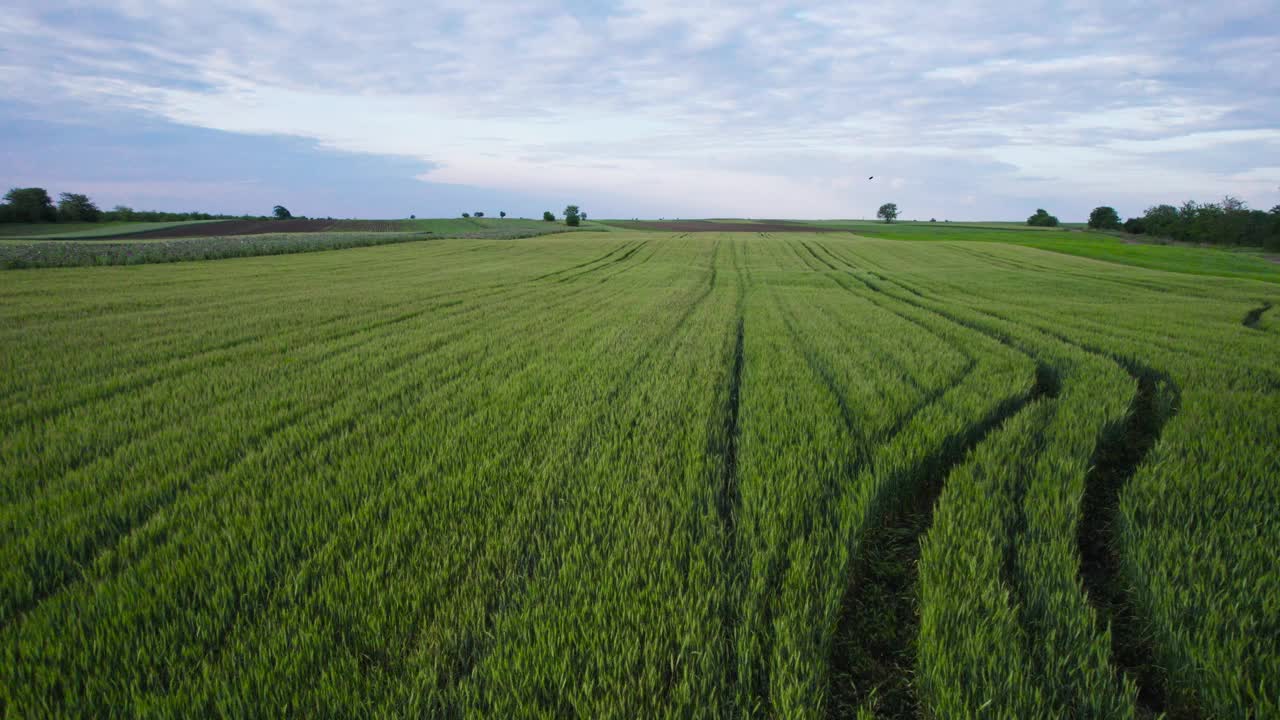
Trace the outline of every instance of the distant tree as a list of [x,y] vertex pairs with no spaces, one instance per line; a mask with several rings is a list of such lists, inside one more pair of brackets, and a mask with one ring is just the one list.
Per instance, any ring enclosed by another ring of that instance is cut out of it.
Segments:
[[1150,207],[1145,211],[1142,220],[1146,234],[1161,237],[1173,237],[1178,227],[1180,218],[1178,208],[1167,204]]
[[12,188],[4,197],[5,203],[9,208],[7,215],[11,218],[9,222],[52,222],[57,220],[57,212],[47,191],[43,188],[36,188]]
[[936,218],[931,218],[930,221],[932,223],[936,223]]
[[416,219],[416,215],[415,214],[411,214],[409,217],[412,221],[412,219]]
[[280,219],[280,220],[293,218],[290,211],[282,205],[277,205],[273,207],[273,215],[275,219]]
[[470,213],[464,212],[462,214],[463,219],[464,218],[469,218],[471,217]]
[[581,211],[583,212],[580,212],[580,217],[581,221],[586,222],[588,218],[587,214],[585,211]]
[[58,220],[66,222],[98,222],[101,218],[102,214],[99,208],[84,194],[68,193],[61,193],[58,204]]
[[569,226],[580,226],[580,218],[579,207],[576,205],[568,205],[565,209],[564,213],[565,219],[565,224]]
[[554,214],[550,211],[544,211],[543,216],[543,220],[547,222],[554,222],[556,218]]
[[1036,213],[1028,218],[1027,223],[1029,226],[1044,227],[1056,227],[1060,224],[1057,217],[1049,214],[1043,209],[1037,209]]
[[505,219],[506,215],[508,214],[504,211],[500,211],[499,215],[501,219]]
[[1117,212],[1113,207],[1107,206],[1101,206],[1094,209],[1091,213],[1088,220],[1088,227],[1095,229],[1108,230],[1113,230],[1118,229],[1122,226]]
[[885,203],[878,209],[876,217],[882,219],[887,223],[891,223],[897,218],[899,211],[896,203]]
[[1123,225],[1123,229],[1126,233],[1133,234],[1143,234],[1145,231],[1145,224],[1142,218],[1128,218]]
[[473,216],[477,218],[481,218],[485,216],[483,211],[478,211],[473,214]]
[[1230,195],[1225,195],[1220,205],[1224,212],[1236,212],[1245,211],[1248,209],[1245,201]]
[[108,211],[108,219],[126,221],[131,221],[135,219],[135,211],[130,207],[121,205],[117,205],[110,211]]

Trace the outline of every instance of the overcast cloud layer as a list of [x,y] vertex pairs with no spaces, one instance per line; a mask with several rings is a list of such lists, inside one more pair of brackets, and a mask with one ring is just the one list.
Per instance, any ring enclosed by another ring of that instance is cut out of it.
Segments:
[[[0,130],[21,125],[27,139],[0,138],[0,182],[90,184],[113,201],[127,202],[129,187],[161,183],[165,132],[115,135],[117,167],[79,167],[62,155],[49,175],[32,148],[56,156],[57,136],[92,147],[95,128],[184,126],[251,136],[286,136],[292,173],[264,188],[255,172],[174,154],[192,186],[169,203],[194,208],[218,189],[250,182],[253,195],[292,196],[310,214],[396,215],[415,202],[419,214],[454,214],[454,204],[492,197],[516,214],[533,215],[554,200],[583,204],[597,216],[867,217],[884,201],[897,201],[907,218],[1020,219],[1039,206],[1072,220],[1105,202],[1129,216],[1154,203],[1237,195],[1264,209],[1280,202],[1280,18],[1272,2],[1013,2],[937,4],[632,0],[610,3],[494,0],[397,3],[129,0],[105,4],[19,0],[0,14]],[[342,210],[323,207],[325,177],[343,172],[334,152],[367,168],[367,156],[387,158],[386,171],[345,190]],[[313,173],[296,150],[300,138],[316,159]],[[257,207],[211,208],[261,212]]]

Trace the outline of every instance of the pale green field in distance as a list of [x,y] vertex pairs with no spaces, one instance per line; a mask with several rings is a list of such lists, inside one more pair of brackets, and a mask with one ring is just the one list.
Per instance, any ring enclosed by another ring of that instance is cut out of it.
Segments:
[[444,717],[1154,717],[1271,717],[1280,713],[1280,634],[1269,632],[1280,597],[1280,478],[1275,440],[1280,434],[1280,288],[1270,283],[1145,269],[1003,242],[910,242],[835,234],[661,233],[612,230],[515,239],[442,239],[302,254],[120,267],[33,269],[0,274],[0,705],[10,717],[257,716],[269,708],[301,716]]
[[[911,241],[989,242],[1022,245],[1072,255],[1145,268],[1202,275],[1280,282],[1280,258],[1269,256],[1255,248],[1197,247],[1128,242],[1118,233],[1095,232],[1071,228],[1038,228],[1015,223],[956,223],[896,222],[892,224],[866,220],[823,220],[819,221],[771,221],[805,227],[845,230],[858,236]],[[761,224],[769,221],[719,219],[715,220],[683,222],[715,222]]]
[[1073,255],[1159,270],[1280,282],[1280,264],[1265,257],[1254,248],[1208,248],[1125,242],[1116,234],[1054,228],[1034,228],[1023,225],[983,223],[898,223],[888,224],[865,221],[813,222],[817,226],[846,228],[859,235],[899,240],[930,241],[974,241],[1018,244]]

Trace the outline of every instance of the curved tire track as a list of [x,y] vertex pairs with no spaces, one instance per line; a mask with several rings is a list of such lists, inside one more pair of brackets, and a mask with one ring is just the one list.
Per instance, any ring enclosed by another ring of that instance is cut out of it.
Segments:
[[[1118,673],[1129,676],[1137,684],[1139,711],[1154,716],[1166,709],[1166,680],[1155,663],[1152,649],[1144,638],[1142,619],[1125,592],[1119,572],[1119,554],[1114,529],[1120,495],[1159,439],[1167,422],[1177,413],[1181,392],[1166,374],[1130,358],[1124,358],[1036,325],[1027,325],[1012,318],[970,306],[972,311],[992,319],[1026,327],[1090,354],[1107,360],[1121,367],[1137,384],[1138,391],[1122,427],[1102,429],[1096,444],[1092,468],[1086,478],[1077,539],[1081,562],[1081,583],[1098,616],[1112,625],[1112,664]],[[936,309],[931,309],[905,298],[899,299],[970,327],[964,322]],[[1270,306],[1256,309],[1258,318]]]

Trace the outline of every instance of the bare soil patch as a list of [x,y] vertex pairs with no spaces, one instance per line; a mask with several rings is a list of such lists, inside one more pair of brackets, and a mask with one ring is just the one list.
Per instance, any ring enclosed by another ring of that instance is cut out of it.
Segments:
[[333,220],[290,219],[286,220],[232,220],[171,227],[128,234],[113,236],[112,240],[152,238],[181,238],[219,236],[253,235],[273,233],[304,233],[321,232],[332,229],[339,222]]

